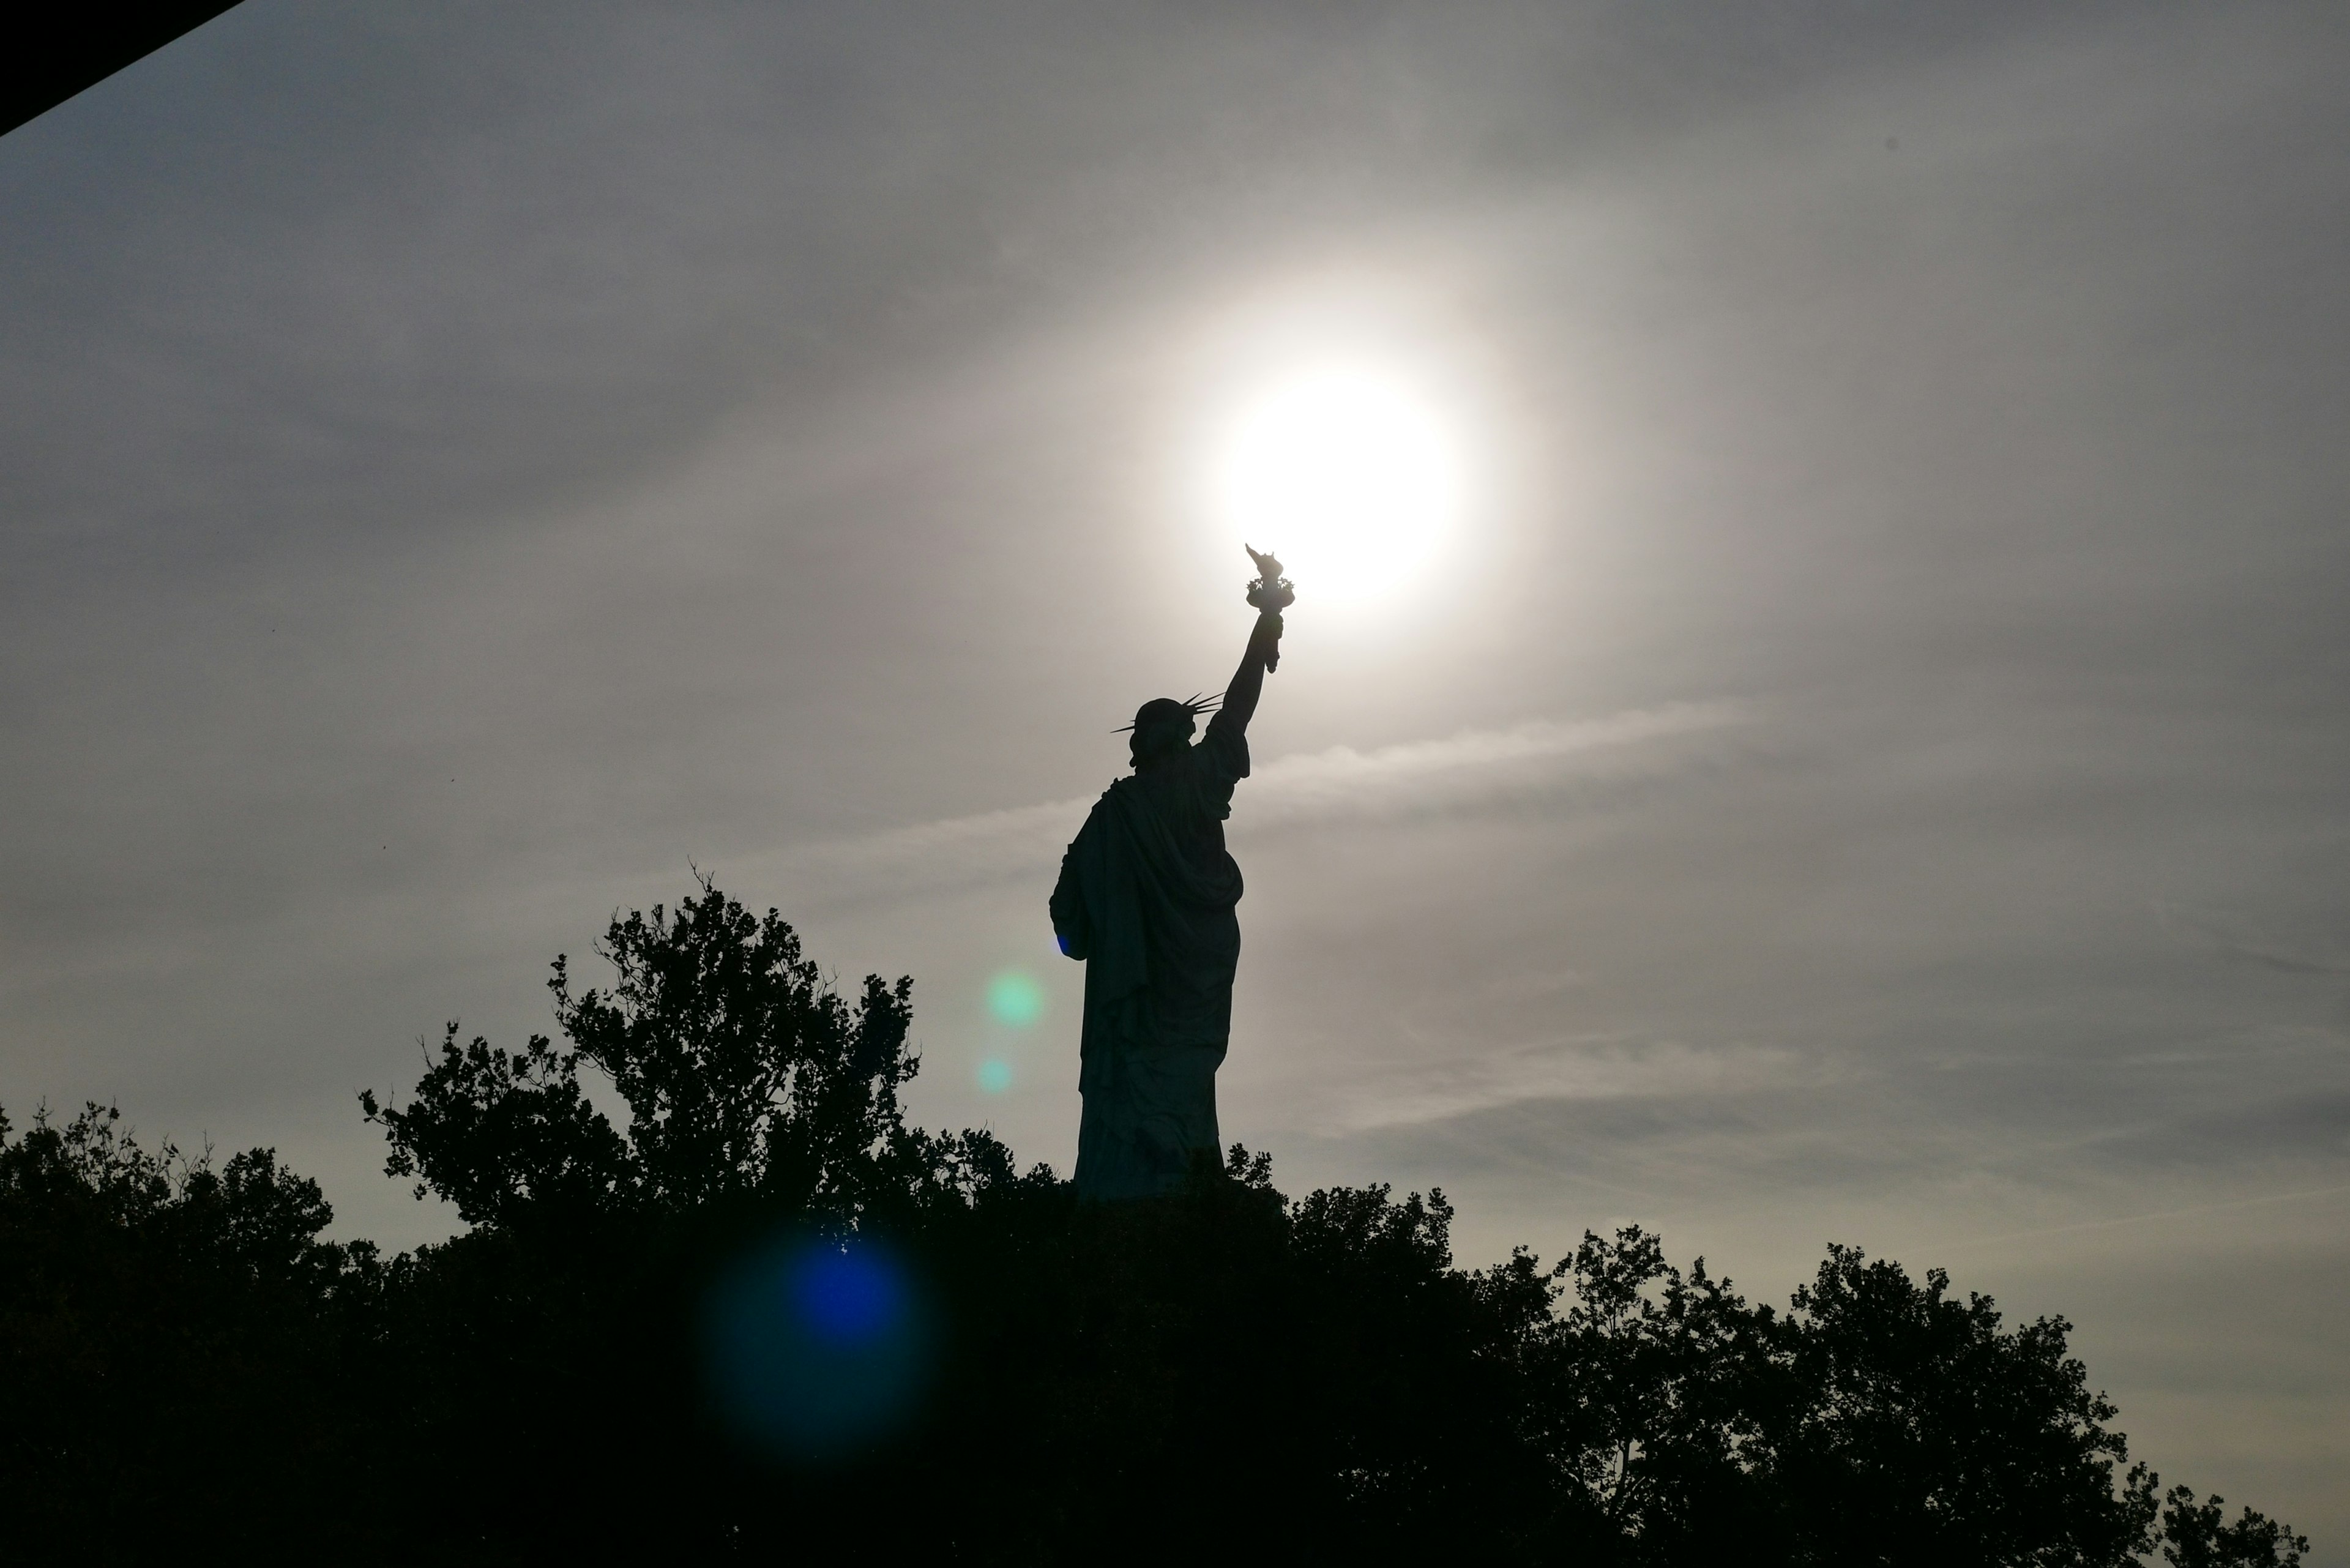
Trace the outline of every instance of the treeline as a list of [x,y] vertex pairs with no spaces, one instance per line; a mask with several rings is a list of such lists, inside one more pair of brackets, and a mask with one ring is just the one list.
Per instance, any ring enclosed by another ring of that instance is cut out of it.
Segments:
[[[904,1123],[898,1091],[914,1074],[907,981],[837,995],[773,911],[759,919],[707,885],[675,909],[615,920],[600,946],[617,981],[579,992],[561,959],[550,982],[562,1038],[504,1052],[451,1030],[406,1103],[362,1099],[389,1140],[389,1170],[455,1203],[468,1231],[408,1254],[320,1240],[332,1215],[317,1187],[256,1149],[219,1163],[139,1147],[107,1108],[0,1135],[0,1554],[21,1562],[788,1560],[851,1554],[870,1562],[1495,1561],[1603,1564],[2122,1564],[2159,1558],[2182,1568],[2297,1563],[2307,1543],[2280,1523],[2160,1482],[2128,1449],[2056,1318],[2008,1326],[1988,1299],[1837,1247],[1784,1311],[1756,1303],[1629,1228],[1547,1266],[1525,1251],[1482,1272],[1452,1267],[1444,1198],[1340,1188],[1289,1201],[1243,1149],[1164,1201],[1095,1207],[983,1133],[933,1136]],[[629,1109],[617,1127],[585,1091],[606,1085]]]

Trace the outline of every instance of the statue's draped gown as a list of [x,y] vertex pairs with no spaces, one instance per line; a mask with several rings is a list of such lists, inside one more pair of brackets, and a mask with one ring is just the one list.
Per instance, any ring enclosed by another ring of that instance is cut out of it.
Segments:
[[1080,1196],[1103,1199],[1148,1196],[1180,1186],[1196,1154],[1220,1147],[1213,1077],[1226,1052],[1240,938],[1235,906],[1242,894],[1242,875],[1224,846],[1223,828],[1236,782],[1250,771],[1243,719],[1219,711],[1200,742],[1110,785],[1066,853],[1049,910],[1063,951],[1087,962],[1080,1079],[1083,1108],[1076,1180]]

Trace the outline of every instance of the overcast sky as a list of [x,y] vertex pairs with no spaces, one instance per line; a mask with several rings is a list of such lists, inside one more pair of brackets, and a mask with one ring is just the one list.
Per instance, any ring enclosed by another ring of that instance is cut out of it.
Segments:
[[[1335,356],[1413,387],[1457,443],[1464,499],[1441,551],[1386,600],[1320,599],[1305,568],[1231,826],[1250,891],[1222,1116],[1293,1192],[1336,1180],[1446,1189],[1467,1263],[1634,1219],[1778,1300],[1836,1239],[2079,1324],[2075,1344],[2158,1469],[2289,1517],[2350,1564],[2350,21],[2337,6],[1703,5],[245,5],[0,140],[1,1106],[115,1099],[148,1138],[272,1145],[326,1185],[344,1233],[411,1245],[455,1224],[385,1178],[353,1092],[406,1090],[447,1018],[508,1045],[548,1026],[544,965],[705,870],[748,904],[779,907],[840,976],[914,974],[922,1123],[985,1126],[1066,1172],[1075,1150],[1078,969],[1053,953],[1044,898],[1139,701],[1220,685],[1248,629],[1237,541],[1202,498],[1213,433],[1265,386]],[[987,1003],[1006,974],[1043,987],[1043,1016],[1007,1023]]]

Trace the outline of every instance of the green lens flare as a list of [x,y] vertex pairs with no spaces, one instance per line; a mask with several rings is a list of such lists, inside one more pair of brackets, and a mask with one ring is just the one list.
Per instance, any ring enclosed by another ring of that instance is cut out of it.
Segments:
[[979,1086],[987,1094],[999,1094],[1009,1088],[1014,1075],[1009,1064],[1000,1059],[989,1059],[980,1064],[976,1075]]
[[987,1004],[991,1014],[998,1023],[1014,1027],[1026,1027],[1038,1020],[1045,1011],[1046,999],[1044,990],[1033,978],[1019,971],[1006,971],[998,974],[990,981],[987,992]]

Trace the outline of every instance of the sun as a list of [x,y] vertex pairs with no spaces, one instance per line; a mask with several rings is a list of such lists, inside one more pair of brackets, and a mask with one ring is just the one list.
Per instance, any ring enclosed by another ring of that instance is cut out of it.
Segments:
[[1455,441],[1436,410],[1404,379],[1372,369],[1342,365],[1310,370],[1282,380],[1243,405],[1227,428],[1214,467],[1214,497],[1221,526],[1280,556],[1302,593],[1319,600],[1371,598],[1408,578],[1444,539],[1461,505],[1461,472]]

